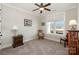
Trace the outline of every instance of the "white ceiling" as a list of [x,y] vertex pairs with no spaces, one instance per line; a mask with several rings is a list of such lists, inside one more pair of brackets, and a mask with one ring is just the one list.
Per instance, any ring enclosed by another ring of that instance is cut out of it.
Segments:
[[[47,7],[52,10],[50,11],[52,12],[47,11],[43,11],[42,15],[47,14],[53,12],[53,10],[60,11],[64,11],[70,8],[75,7],[76,7],[77,4],[75,3],[51,3],[51,5]],[[25,10],[36,14],[41,15],[39,11],[40,10],[34,11],[31,10],[38,8],[35,4],[34,6],[34,3],[9,3],[9,5],[15,6],[15,7],[24,9]],[[44,4],[46,4],[45,2]]]

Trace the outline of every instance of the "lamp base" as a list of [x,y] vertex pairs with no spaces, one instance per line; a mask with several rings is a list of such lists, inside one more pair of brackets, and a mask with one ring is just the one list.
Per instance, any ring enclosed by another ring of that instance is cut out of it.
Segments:
[[75,25],[73,25],[71,29],[72,30],[77,30],[77,26]]

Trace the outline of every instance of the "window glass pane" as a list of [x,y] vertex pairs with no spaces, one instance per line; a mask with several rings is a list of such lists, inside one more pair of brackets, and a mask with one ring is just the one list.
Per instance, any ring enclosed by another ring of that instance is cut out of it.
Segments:
[[62,19],[58,20],[55,21],[55,22],[56,34],[63,34],[64,28],[64,20]]
[[56,28],[63,28],[64,26],[64,20],[56,20],[55,23]]

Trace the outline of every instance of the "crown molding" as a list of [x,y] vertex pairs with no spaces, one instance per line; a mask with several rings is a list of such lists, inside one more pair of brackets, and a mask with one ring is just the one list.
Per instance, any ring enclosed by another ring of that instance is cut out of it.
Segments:
[[[18,7],[5,3],[1,4],[9,7],[12,8],[13,8],[26,13],[36,17],[45,17],[47,15],[45,14],[39,14],[32,12],[29,11],[22,8]],[[62,12],[64,12],[70,9],[75,8],[76,8],[77,5],[75,5],[70,7],[69,7],[63,11]],[[58,12],[58,11],[54,11],[57,12]],[[50,13],[46,13],[49,14],[50,14]],[[50,12],[52,13],[54,12]],[[60,12],[62,11],[59,11]]]
[[28,11],[22,8],[18,7],[5,3],[4,5],[4,3],[1,5],[7,6],[11,8],[13,8],[20,11],[24,12],[33,16],[39,17],[39,15],[35,13]]

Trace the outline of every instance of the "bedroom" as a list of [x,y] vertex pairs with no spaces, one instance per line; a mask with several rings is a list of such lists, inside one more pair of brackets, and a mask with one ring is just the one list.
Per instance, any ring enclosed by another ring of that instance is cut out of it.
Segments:
[[[35,11],[31,11],[37,8],[39,7],[34,4],[36,3],[1,3],[0,6],[0,31],[2,35],[0,41],[1,42],[0,49],[0,55],[28,55],[65,55],[63,54],[68,55],[68,49],[62,45],[64,45],[65,44],[60,44],[60,38],[65,38],[66,36],[67,30],[70,30],[69,22],[74,19],[77,23],[77,29],[79,29],[79,25],[78,21],[79,17],[78,18],[79,12],[79,4],[77,3],[50,3],[50,5],[45,8],[47,8],[51,10],[52,11],[43,10],[41,14],[40,10]],[[13,35],[16,35],[19,34],[23,35],[23,41],[24,45],[20,46],[19,46],[15,48],[12,47],[13,41]],[[44,34],[44,40],[38,39],[37,36],[38,30],[42,30]],[[41,5],[41,3],[37,3],[35,4]],[[14,34],[13,30],[16,30],[14,31],[18,33],[15,33]],[[43,5],[47,4],[49,3],[45,3]],[[27,50],[25,53],[26,48]]]

